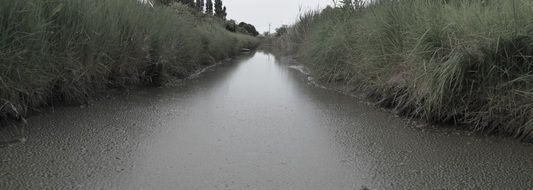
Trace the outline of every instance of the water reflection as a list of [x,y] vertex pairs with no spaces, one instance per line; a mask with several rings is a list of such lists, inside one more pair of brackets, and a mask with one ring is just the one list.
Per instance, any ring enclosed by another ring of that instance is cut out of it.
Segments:
[[[298,78],[292,70],[276,62],[271,55],[259,52],[254,57],[230,67],[234,71],[206,76],[191,84],[203,91],[181,92],[190,94],[186,106],[175,104],[176,108],[184,110],[182,115],[177,115],[164,125],[169,128],[154,138],[155,140],[138,159],[143,167],[138,172],[134,172],[137,177],[135,181],[146,183],[161,180],[161,176],[171,176],[175,181],[168,179],[165,184],[186,189],[204,189],[236,181],[229,186],[238,189],[253,185],[264,188],[277,184],[279,188],[288,187],[327,188],[332,186],[343,187],[347,185],[351,188],[356,181],[348,175],[351,171],[343,166],[331,143],[329,131],[324,126],[324,116],[316,106],[299,83],[304,78]],[[311,184],[311,181],[319,182]]]
[[[512,140],[477,136],[450,130],[426,131],[409,127],[403,120],[364,104],[348,96],[309,85],[306,76],[289,66],[296,63],[263,52],[256,52],[219,66],[197,78],[176,87],[149,89],[118,98],[99,102],[87,108],[58,108],[56,112],[34,117],[29,122],[31,130],[29,140],[24,146],[8,147],[0,156],[0,189],[57,189],[68,187],[99,189],[359,189],[362,185],[374,189],[477,189],[526,189],[532,185],[533,147]],[[4,181],[11,182],[4,188]],[[6,159],[10,164],[3,164]]]
[[[511,185],[497,175],[499,167],[491,164],[479,165],[477,158],[498,161],[502,157],[513,152],[505,148],[507,143],[482,142],[479,137],[471,137],[463,135],[454,135],[448,131],[436,132],[426,132],[407,127],[403,120],[356,101],[351,97],[311,86],[304,75],[288,67],[292,63],[258,51],[253,57],[207,75],[190,85],[197,90],[176,92],[189,94],[186,106],[180,104],[170,105],[189,113],[171,118],[166,124],[168,130],[154,137],[155,141],[139,158],[138,162],[145,166],[136,173],[136,180],[147,184],[164,176],[174,176],[168,179],[162,180],[162,184],[189,189],[206,189],[228,185],[230,189],[256,188],[261,189],[352,189],[364,186],[380,189],[399,189],[440,187],[459,188],[478,188],[486,185],[475,180],[464,183],[458,183],[454,176],[470,176],[488,181],[500,180],[500,186]],[[528,148],[518,146],[515,151],[526,153],[506,161],[508,166],[520,171],[520,167],[533,167],[523,160],[533,153],[523,152]],[[529,174],[517,172],[512,176],[527,183]],[[491,148],[501,149],[497,154]],[[474,146],[465,148],[466,143]],[[522,164],[515,165],[520,159]]]

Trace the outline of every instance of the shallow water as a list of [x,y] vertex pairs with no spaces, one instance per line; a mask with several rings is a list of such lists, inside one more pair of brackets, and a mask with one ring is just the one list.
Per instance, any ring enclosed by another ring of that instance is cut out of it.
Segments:
[[171,87],[143,90],[99,101],[88,107],[64,107],[30,118],[26,132],[26,142],[0,149],[0,189],[303,189],[359,189],[363,187],[375,189],[530,189],[533,185],[533,146],[509,138],[487,137],[450,129],[422,129],[410,126],[406,121],[342,94],[312,86],[301,72],[289,63],[282,63],[270,54],[257,52],[213,68],[199,77]]

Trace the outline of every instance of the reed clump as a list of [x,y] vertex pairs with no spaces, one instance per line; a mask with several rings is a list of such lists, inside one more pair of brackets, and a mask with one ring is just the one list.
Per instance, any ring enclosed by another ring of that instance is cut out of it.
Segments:
[[170,76],[185,77],[202,66],[237,54],[241,48],[253,48],[257,43],[255,38],[226,31],[221,20],[198,13],[181,4],[151,7],[132,0],[0,0],[0,118],[20,118],[33,109],[45,106],[53,101],[66,102],[83,102],[100,89],[121,88],[142,84],[153,85],[160,85]]
[[282,51],[297,55],[300,60],[308,64],[323,81],[343,81],[365,91],[381,105],[396,109],[400,114],[423,119],[430,122],[438,123],[447,122],[470,127],[474,130],[479,131],[510,134],[518,138],[531,140],[533,136],[533,22],[533,2],[526,0],[492,1],[488,0],[434,0],[379,0],[369,4],[346,6],[311,12],[302,15],[286,34],[279,39],[276,46]]

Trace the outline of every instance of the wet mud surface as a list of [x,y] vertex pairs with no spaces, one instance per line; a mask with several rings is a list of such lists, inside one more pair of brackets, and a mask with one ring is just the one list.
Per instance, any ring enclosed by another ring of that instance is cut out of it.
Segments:
[[211,68],[201,76],[170,87],[142,90],[98,101],[88,107],[64,107],[29,118],[24,134],[25,141],[0,148],[0,189],[303,189],[389,189],[530,189],[533,185],[533,146],[510,138],[483,136],[452,129],[417,128],[400,118],[337,92],[316,87],[291,63],[282,63],[270,54],[258,52],[240,58],[230,63]]

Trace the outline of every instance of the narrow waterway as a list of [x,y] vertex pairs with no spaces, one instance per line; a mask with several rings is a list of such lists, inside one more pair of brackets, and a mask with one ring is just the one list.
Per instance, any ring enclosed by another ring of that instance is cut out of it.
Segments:
[[370,189],[529,189],[533,187],[533,146],[508,138],[483,136],[452,129],[426,129],[410,126],[405,120],[375,108],[348,96],[310,85],[305,75],[290,67],[291,63],[281,63],[273,55],[257,52],[213,68],[199,77],[171,87],[143,90],[99,101],[88,107],[67,107],[57,108],[29,119],[25,142],[0,149],[0,189],[178,189],[182,190],[211,189],[292,189],[297,190],[360,189],[364,186]]

